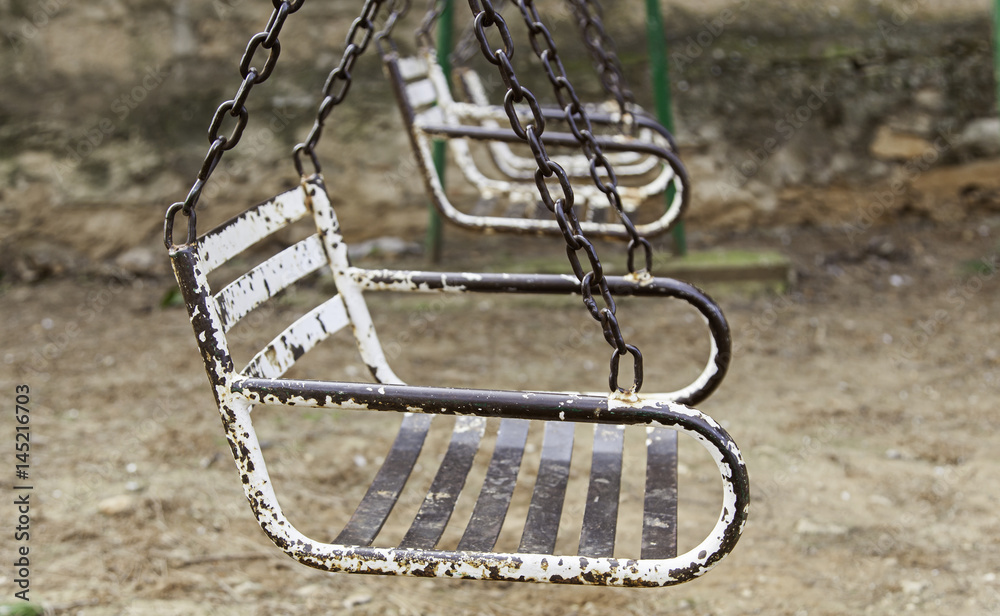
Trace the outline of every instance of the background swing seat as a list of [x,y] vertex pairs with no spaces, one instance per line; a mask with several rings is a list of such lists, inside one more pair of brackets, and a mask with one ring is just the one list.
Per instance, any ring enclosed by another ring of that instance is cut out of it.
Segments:
[[[361,269],[350,265],[339,225],[320,177],[314,176],[299,187],[251,209],[191,242],[170,246],[170,255],[248,500],[263,531],[283,551],[305,565],[328,571],[625,586],[663,586],[687,581],[708,571],[735,546],[747,517],[749,498],[748,476],[737,445],[714,420],[682,404],[701,401],[719,385],[729,363],[729,330],[718,307],[695,287],[669,279],[607,278],[615,294],[679,298],[693,305],[708,322],[714,349],[702,374],[687,388],[661,396],[596,395],[405,386],[387,364],[365,302],[364,291],[536,293],[579,293],[576,278],[550,275],[463,274]],[[341,533],[328,542],[308,538],[289,523],[277,500],[251,416],[255,404],[391,412],[402,416],[401,429],[374,480]],[[709,535],[690,551],[676,555],[676,433],[689,434],[709,451],[722,477],[723,501],[719,518]],[[328,266],[338,293],[288,326],[241,369],[235,367],[226,333],[254,310],[297,281]],[[414,467],[434,415],[457,415],[452,439],[429,491],[406,535],[397,547],[372,547]],[[646,426],[646,480],[641,551],[634,557],[614,558],[625,425]],[[371,383],[296,380],[283,376],[303,355],[347,325],[352,329],[360,355],[376,380]],[[555,554],[576,423],[595,424],[593,454],[578,554]],[[544,422],[544,443],[518,551],[493,552],[519,472],[529,423]],[[481,442],[487,417],[501,419],[484,486],[456,550],[442,550],[437,547]],[[264,261],[215,293],[207,276],[266,238],[311,215],[317,231]]]
[[[598,105],[588,106],[587,114],[595,124],[616,129],[619,135],[626,136],[622,131],[628,128],[624,122],[632,122],[633,138],[639,141],[652,143],[676,153],[677,147],[673,136],[642,109],[634,104],[628,106],[631,119],[625,120],[614,102],[609,101]],[[533,181],[537,165],[533,158],[516,153],[507,142],[490,141],[487,145],[493,165],[508,179],[522,182]],[[662,164],[657,157],[636,152],[615,152],[607,155],[619,178],[644,177]],[[466,96],[472,104],[482,107],[490,107],[487,91],[477,71],[463,66],[455,72]],[[590,167],[588,158],[581,154],[554,158],[572,178],[590,178]],[[564,110],[556,108],[543,108],[547,118],[560,119],[564,118]],[[491,128],[496,128],[501,125],[495,118],[482,119],[482,125]]]
[[[531,218],[537,210],[537,189],[533,179],[509,176],[522,174],[514,156],[506,178],[487,175],[472,151],[470,141],[502,145],[507,152],[511,143],[522,143],[513,131],[499,126],[507,117],[503,107],[457,102],[453,98],[445,76],[432,50],[425,50],[422,56],[400,57],[392,45],[379,42],[378,46],[418,163],[432,201],[443,216],[454,224],[467,229],[519,233],[561,234],[558,224],[549,217]],[[623,183],[618,187],[623,209],[632,219],[640,236],[653,237],[665,233],[679,220],[688,204],[690,191],[687,173],[673,149],[672,137],[651,119],[636,115],[642,133],[636,137],[620,134],[598,136],[598,141],[609,156],[638,157],[634,165],[654,164],[647,173],[622,176]],[[589,162],[578,154],[555,158],[567,171],[567,175],[587,182],[572,183],[583,231],[589,236],[620,239],[629,237],[624,225],[613,219],[606,194],[593,184]],[[434,166],[432,142],[436,139],[445,139],[456,164],[465,178],[479,193],[478,208],[457,208],[447,194]],[[576,149],[580,145],[573,133],[546,131],[542,140],[548,148]],[[616,131],[620,124],[614,115],[594,116],[592,121]],[[543,108],[543,113],[554,122],[563,118],[563,110]],[[671,188],[673,192],[668,202],[662,198]],[[483,206],[490,206],[488,212],[482,212]]]

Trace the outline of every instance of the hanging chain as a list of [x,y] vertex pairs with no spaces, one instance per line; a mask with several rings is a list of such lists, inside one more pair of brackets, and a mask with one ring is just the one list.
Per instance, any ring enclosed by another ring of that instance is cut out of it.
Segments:
[[[480,51],[480,46],[477,36],[476,29],[473,27],[463,31],[463,32],[451,55],[452,64],[455,66],[466,66],[474,55]],[[506,8],[507,0],[493,0],[493,9],[497,14],[502,14]]]
[[[624,211],[617,184],[617,178],[612,165],[605,155],[593,131],[591,121],[568,76],[558,54],[554,40],[544,24],[532,0],[521,0],[517,3],[527,26],[532,49],[540,60],[551,83],[558,103],[564,109],[565,119],[572,133],[580,144],[590,163],[591,176],[598,189],[607,196],[609,203],[618,214],[630,239],[628,246],[628,271],[636,275],[635,251],[641,247],[644,252],[645,273],[652,273],[652,248],[648,240],[640,236],[634,224]],[[579,271],[579,267],[574,267],[574,271]]]
[[320,140],[325,122],[332,110],[346,98],[352,83],[352,70],[358,58],[365,52],[376,33],[376,16],[384,5],[390,7],[383,32],[390,33],[399,17],[409,9],[410,0],[366,0],[360,15],[353,22],[346,38],[346,47],[339,63],[329,74],[324,84],[322,91],[324,97],[319,106],[316,119],[305,141],[297,145],[294,150],[293,160],[295,168],[300,177],[306,177],[301,156],[305,152],[312,162],[315,174],[320,174],[321,169],[315,149]]
[[619,107],[623,121],[631,116],[630,105],[634,104],[634,95],[627,85],[619,57],[613,40],[606,32],[603,21],[603,10],[597,0],[567,0],[577,20],[583,42],[594,59],[602,85],[607,93],[614,97]]
[[[188,230],[186,243],[191,244],[197,239],[196,207],[204,187],[226,151],[232,149],[239,143],[248,122],[249,115],[245,104],[253,87],[267,80],[275,67],[281,49],[278,37],[287,17],[301,8],[305,0],[272,0],[274,9],[263,32],[254,35],[250,40],[239,64],[239,71],[243,80],[233,99],[223,102],[217,109],[212,119],[208,133],[210,147],[194,183],[184,201],[172,204],[165,213],[164,242],[168,249],[173,246],[173,224],[178,212],[182,212],[188,219]],[[237,119],[236,124],[228,136],[220,135],[220,129],[227,116]],[[255,53],[261,48],[269,52],[261,69],[252,66]]]
[[[595,247],[585,236],[574,208],[574,193],[565,170],[547,155],[542,137],[546,124],[541,108],[535,96],[519,82],[512,63],[514,49],[511,34],[505,21],[490,0],[468,0],[475,17],[474,28],[481,51],[486,60],[497,67],[507,90],[504,99],[504,107],[514,133],[529,145],[537,164],[535,182],[544,204],[554,214],[567,246],[567,254],[575,274],[580,281],[584,304],[592,316],[601,323],[605,339],[614,349],[611,360],[609,383],[612,392],[638,392],[642,384],[642,356],[638,348],[625,342],[616,314],[616,306]],[[543,62],[573,132],[581,142],[591,161],[591,175],[600,190],[606,193],[624,221],[632,239],[629,245],[629,268],[634,274],[633,261],[634,249],[641,244],[645,248],[647,272],[651,267],[651,248],[647,240],[640,238],[622,209],[614,172],[591,131],[590,120],[575,93],[558,57],[553,39],[540,20],[531,0],[518,0],[518,5],[528,23],[532,46]],[[620,357],[631,354],[634,364],[634,382],[627,390],[618,385]],[[526,127],[517,114],[516,104],[526,104],[532,115]],[[554,178],[562,195],[554,198],[546,182],[547,178]],[[582,250],[590,263],[590,271],[585,272],[577,253]],[[489,41],[488,28],[493,28],[500,40],[496,48]],[[601,180],[600,169],[606,173],[608,181]],[[543,38],[546,48],[542,49],[539,37]],[[603,307],[597,301],[598,294]]]
[[429,0],[429,5],[427,10],[420,25],[416,31],[416,39],[420,48],[425,49],[433,49],[435,46],[433,30],[436,23],[445,9],[447,0]]

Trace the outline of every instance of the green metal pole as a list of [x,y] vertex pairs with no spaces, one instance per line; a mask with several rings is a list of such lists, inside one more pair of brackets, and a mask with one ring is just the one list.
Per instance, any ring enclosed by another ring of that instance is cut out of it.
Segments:
[[[450,56],[453,38],[453,5],[452,0],[445,0],[438,24],[437,55],[439,63],[450,85],[451,75]],[[434,205],[430,203],[428,226],[426,241],[426,248],[432,262],[437,264],[441,260],[443,233],[441,217]],[[445,174],[447,158],[447,143],[443,140],[435,140],[433,144],[433,160],[437,174],[442,185],[445,186]]]
[[[670,131],[674,132],[674,125],[671,102],[671,94],[666,42],[660,4],[660,0],[646,0],[647,20],[647,43],[650,60],[650,68],[654,92],[657,117],[659,122]],[[673,227],[674,252],[681,257],[687,254],[687,243],[684,222],[680,221]],[[675,194],[672,184],[666,195],[668,203],[673,200]],[[995,1],[1000,5],[1000,0]]]
[[994,42],[995,60],[994,68],[997,93],[997,101],[998,111],[1000,111],[1000,0],[995,0],[994,5]]

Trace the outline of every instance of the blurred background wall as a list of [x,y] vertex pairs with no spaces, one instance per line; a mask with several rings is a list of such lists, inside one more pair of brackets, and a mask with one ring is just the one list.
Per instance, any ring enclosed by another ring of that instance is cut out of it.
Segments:
[[[846,235],[910,216],[945,222],[1000,210],[1000,122],[997,113],[991,14],[989,0],[844,0],[785,2],[770,0],[663,0],[678,140],[696,189],[687,224],[693,232],[821,225],[843,228]],[[166,271],[161,235],[163,209],[185,196],[206,152],[208,123],[218,103],[232,97],[239,83],[238,62],[250,36],[263,28],[272,8],[266,0],[0,0],[0,270],[7,282],[113,267],[141,275]],[[240,146],[227,154],[202,202],[208,219],[217,219],[296,182],[289,151],[311,126],[322,81],[342,51],[345,33],[361,2],[307,0],[302,10],[290,17],[281,35],[282,53],[273,77],[252,92],[249,127]],[[426,223],[425,201],[391,97],[373,52],[360,62],[348,103],[332,115],[321,154],[342,215],[377,222],[358,227],[357,240],[386,234],[419,241]],[[641,0],[609,1],[606,20],[640,102],[651,107]],[[567,12],[553,3],[544,3],[584,89],[598,97],[598,87]],[[407,46],[424,5],[418,1],[398,37]],[[465,3],[458,2],[458,17],[465,17]],[[519,60],[530,61],[527,44]]]

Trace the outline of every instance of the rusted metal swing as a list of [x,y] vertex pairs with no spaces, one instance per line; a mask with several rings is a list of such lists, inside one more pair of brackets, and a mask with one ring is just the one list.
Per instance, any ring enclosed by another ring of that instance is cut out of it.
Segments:
[[[565,0],[576,20],[582,42],[592,57],[602,88],[609,99],[598,104],[585,104],[592,121],[615,134],[629,137],[641,143],[651,142],[677,153],[676,142],[668,130],[655,121],[637,103],[627,84],[614,42],[604,27],[602,5],[596,0]],[[634,211],[643,200],[663,192],[669,177],[658,177],[651,183],[648,175],[660,166],[658,157],[635,152],[607,152],[606,157],[612,163],[619,178],[646,178],[622,200],[626,211]],[[479,47],[474,28],[468,28],[449,61],[470,103],[484,108],[490,105],[487,89],[478,72],[470,66],[470,60]],[[519,155],[506,142],[490,140],[487,144],[492,162],[503,176],[513,181],[533,181],[536,164],[532,157]],[[589,162],[583,154],[555,157],[571,178],[590,178]],[[429,25],[445,10],[450,9],[450,0],[439,0],[421,28],[429,34],[417,38],[422,47],[430,49]],[[500,125],[492,118],[482,119],[482,125],[495,128]],[[506,0],[496,0],[494,8],[502,14]],[[561,109],[549,111],[549,117],[561,117]]]
[[[749,480],[737,445],[713,419],[684,405],[704,400],[719,385],[729,365],[729,329],[718,305],[693,286],[649,274],[649,243],[633,234],[632,251],[644,250],[646,267],[623,277],[606,276],[572,209],[573,194],[558,165],[547,158],[540,138],[545,123],[539,112],[517,130],[537,153],[541,173],[559,176],[566,193],[551,202],[564,228],[575,276],[452,273],[365,269],[353,267],[314,152],[327,118],[349,91],[352,65],[373,39],[376,22],[385,17],[383,34],[390,32],[406,8],[406,1],[368,0],[351,28],[341,63],[330,73],[312,132],[294,151],[300,186],[252,208],[199,237],[195,210],[205,184],[225,152],[237,144],[249,118],[244,103],[251,89],[269,77],[281,47],[277,37],[288,16],[300,8],[304,0],[274,0],[275,9],[265,30],[252,38],[240,63],[243,81],[235,97],[219,106],[209,130],[210,149],[186,199],[167,208],[165,240],[250,505],[264,533],[289,556],[313,568],[345,572],[629,586],[663,586],[687,581],[708,571],[733,549],[742,531],[749,509]],[[365,301],[365,292],[580,294],[612,347],[609,395],[408,386],[388,366]],[[352,517],[338,535],[323,542],[305,536],[288,521],[275,494],[250,412],[258,404],[258,414],[271,405],[393,413],[401,418],[401,429]],[[624,340],[612,294],[682,299],[699,311],[709,325],[713,349],[703,373],[688,386],[669,394],[642,394],[642,353]],[[676,554],[676,434],[687,434],[707,448],[721,473],[723,505],[709,536],[683,554]],[[241,320],[304,277],[329,267],[337,293],[286,327],[241,369],[234,364],[227,333]],[[403,540],[393,547],[378,547],[378,536],[407,483],[435,416],[455,416],[452,437],[430,489]],[[615,546],[625,426],[646,427],[646,483],[642,506],[642,543],[635,556],[623,557]],[[374,381],[354,382],[291,379],[283,376],[304,355],[345,327],[350,329]],[[570,470],[575,424],[594,424],[594,446],[578,551],[555,555]],[[493,552],[519,475],[527,432],[533,422],[544,424],[544,442],[517,551]],[[455,550],[438,547],[484,434],[487,417],[501,419],[482,490]],[[216,292],[208,276],[227,263],[238,263],[252,246],[299,221],[312,219],[316,231],[264,261]],[[510,39],[503,22],[487,1],[469,3],[487,49],[486,28],[496,28],[502,42]],[[517,81],[506,46],[492,50],[515,100],[534,99]],[[634,380],[629,386],[619,387],[619,362],[626,355],[634,361]],[[175,243],[174,228],[179,214],[186,218],[186,239]],[[229,137],[217,134],[226,115],[238,124]],[[269,52],[262,69],[254,67],[254,55],[261,47]],[[588,145],[598,167],[602,166],[601,142]],[[587,272],[578,255],[582,249],[590,266]],[[311,173],[304,172],[305,157],[315,165]],[[614,182],[604,181],[612,200]],[[531,2],[520,3],[530,15]]]
[[[472,102],[458,102],[452,94],[447,77],[440,66],[430,32],[443,7],[442,0],[432,2],[417,36],[419,55],[401,58],[388,38],[379,48],[433,204],[446,219],[463,228],[482,231],[562,235],[559,225],[540,206],[534,179],[537,165],[533,157],[516,154],[511,145],[522,141],[514,131],[500,126],[508,122],[509,105],[524,119],[533,111],[524,103],[489,105],[477,74],[467,69],[458,71]],[[589,108],[586,115],[609,163],[615,168],[622,211],[637,221],[640,233],[648,238],[664,233],[680,220],[690,198],[688,175],[676,153],[676,144],[669,132],[635,106],[627,89],[618,86],[624,81],[619,68],[616,79],[602,78],[602,83],[617,100],[617,111]],[[552,156],[563,169],[574,190],[575,204],[584,231],[593,237],[628,239],[629,235],[597,183],[593,182],[589,156],[575,152]],[[448,194],[434,164],[434,140],[446,140],[451,155],[466,180],[479,192],[478,200],[457,204]],[[559,107],[536,104],[546,122],[555,123],[565,120],[564,107],[570,102],[563,82],[568,78],[557,55],[546,63],[557,72],[550,73]],[[600,43],[595,43],[587,23],[601,23],[592,11],[577,6],[588,2],[573,0],[588,46],[604,57],[605,65],[615,65]],[[544,138],[549,149],[578,150],[578,126],[571,124],[562,132],[547,131]],[[472,152],[473,141],[485,146],[493,164],[488,170]],[[554,41],[547,51],[556,52]],[[541,52],[535,41],[531,47]],[[606,69],[601,77],[614,71]]]

